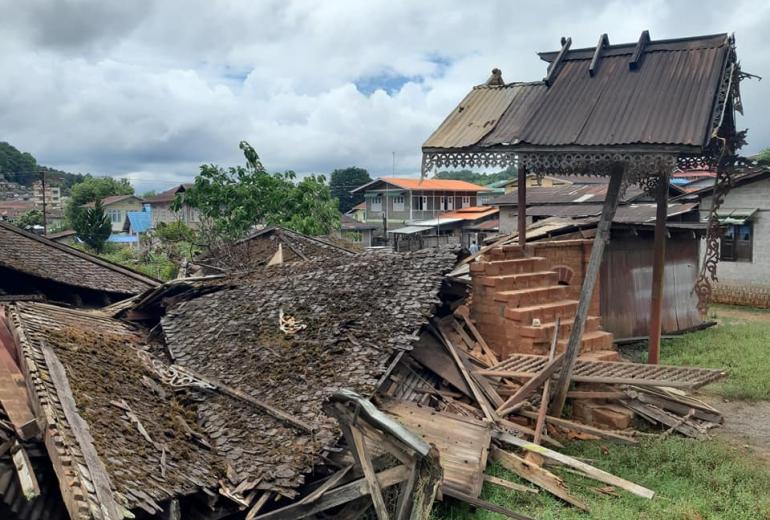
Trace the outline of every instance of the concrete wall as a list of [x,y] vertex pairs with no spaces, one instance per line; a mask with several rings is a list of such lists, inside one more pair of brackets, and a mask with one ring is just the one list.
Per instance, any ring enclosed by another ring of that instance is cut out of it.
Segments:
[[[518,206],[499,206],[499,232],[502,234],[507,234],[516,233],[518,230]],[[527,221],[528,225],[532,223],[532,218],[528,216]]]
[[[727,195],[719,210],[760,208],[753,218],[753,241],[752,262],[720,261],[717,268],[717,273],[719,280],[719,289],[714,292],[715,302],[751,305],[759,305],[764,301],[766,306],[770,306],[770,178],[733,188]],[[702,198],[700,209],[700,219],[706,222],[712,203],[712,196]],[[705,240],[702,240],[700,251],[700,262],[702,262],[705,251]]]
[[150,204],[152,212],[152,225],[154,229],[160,222],[169,224],[180,221],[189,227],[196,229],[200,222],[200,214],[198,210],[184,204],[179,212],[172,211],[171,206],[172,202],[159,202]]

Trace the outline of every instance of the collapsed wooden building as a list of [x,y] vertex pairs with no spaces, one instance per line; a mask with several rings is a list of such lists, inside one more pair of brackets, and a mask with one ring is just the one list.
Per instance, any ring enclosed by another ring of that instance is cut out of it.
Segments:
[[[331,518],[428,519],[434,499],[455,499],[518,519],[525,517],[479,498],[484,483],[521,493],[546,491],[579,508],[589,508],[545,463],[558,463],[592,479],[651,500],[656,492],[559,452],[566,432],[634,444],[637,433],[632,424],[616,425],[626,410],[671,432],[703,437],[722,418],[716,410],[671,388],[694,389],[726,376],[722,370],[619,362],[609,334],[593,312],[595,282],[621,185],[667,175],[675,161],[719,161],[720,181],[727,184],[736,146],[732,117],[739,73],[732,39],[724,35],[653,43],[645,33],[636,45],[609,46],[604,36],[596,49],[570,51],[566,40],[560,52],[543,55],[551,65],[543,83],[504,85],[499,78],[472,93],[475,109],[457,109],[425,146],[425,165],[519,163],[521,173],[592,171],[612,178],[585,272],[573,289],[559,284],[557,267],[528,248],[525,214],[519,217],[518,243],[496,244],[463,261],[473,276],[471,291],[452,275],[458,264],[456,252],[443,248],[404,253],[374,252],[348,255],[314,242],[316,253],[306,253],[288,233],[263,233],[263,243],[222,274],[174,280],[99,309],[80,309],[21,299],[4,304],[0,321],[0,406],[0,483],[14,482],[1,511],[13,519],[57,518],[117,520],[121,518],[262,519]],[[654,124],[594,121],[598,114],[654,110]],[[537,488],[490,476],[486,471],[491,459]],[[567,399],[584,415],[562,417]],[[687,122],[666,99],[680,99]],[[670,76],[667,91],[652,80]],[[490,98],[498,113],[488,118]],[[656,259],[661,256],[656,225]],[[579,92],[587,103],[573,101]]]

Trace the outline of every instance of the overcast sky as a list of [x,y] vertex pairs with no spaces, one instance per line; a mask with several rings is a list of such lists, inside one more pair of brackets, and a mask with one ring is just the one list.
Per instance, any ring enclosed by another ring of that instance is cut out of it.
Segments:
[[770,121],[765,110],[770,94],[770,52],[766,43],[770,22],[770,1],[704,1],[532,2],[376,0],[275,1],[223,0],[0,0],[0,138],[36,156],[40,163],[71,171],[130,178],[139,193],[192,179],[201,163],[235,164],[243,161],[237,142],[248,139],[271,171],[292,169],[300,173],[327,173],[336,168],[354,165],[367,168],[373,175],[390,174],[394,151],[397,175],[416,175],[420,167],[420,145],[473,85],[485,81],[493,67],[501,68],[506,82],[537,80],[545,75],[545,63],[538,59],[535,51],[556,50],[561,36],[572,36],[573,48],[593,46],[601,33],[608,32],[611,43],[636,41],[643,28],[655,39],[734,31],[743,70],[767,78],[742,82],[745,113],[738,126],[750,128],[748,154],[770,145]]

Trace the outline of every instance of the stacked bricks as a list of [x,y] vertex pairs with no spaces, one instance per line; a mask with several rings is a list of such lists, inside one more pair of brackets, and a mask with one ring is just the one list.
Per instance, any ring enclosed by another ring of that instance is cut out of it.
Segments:
[[[470,265],[472,285],[471,317],[489,345],[502,359],[513,353],[548,355],[556,318],[561,320],[557,352],[565,351],[579,301],[573,297],[574,287],[559,284],[560,274],[551,268],[551,264],[547,258],[532,253],[535,249],[530,247],[526,254],[516,245],[507,245],[490,249]],[[613,350],[612,335],[601,329],[599,316],[592,315],[587,318],[581,345],[581,353]]]

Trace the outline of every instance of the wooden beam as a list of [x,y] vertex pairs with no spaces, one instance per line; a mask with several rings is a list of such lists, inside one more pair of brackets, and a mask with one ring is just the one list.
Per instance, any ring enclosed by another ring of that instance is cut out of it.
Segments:
[[[366,479],[362,478],[329,491],[312,505],[301,504],[291,504],[280,509],[257,516],[255,520],[291,520],[305,518],[312,515],[347,503],[370,494],[370,489]],[[377,473],[376,477],[379,488],[384,489],[404,481],[409,475],[409,469],[403,465],[400,465]]]
[[[604,430],[580,423],[552,416],[546,416],[546,422],[560,427],[592,434],[596,436],[629,444],[637,444],[636,440],[630,437],[614,433],[610,431]],[[522,411],[518,414],[531,419],[536,419],[537,415],[531,412],[526,411]]]
[[239,389],[227,385],[213,378],[206,376],[184,366],[178,366],[178,368],[211,385],[219,392],[229,396],[249,403],[272,416],[308,433],[313,433],[313,428],[303,421],[291,414],[278,408],[271,404],[256,398]]
[[433,328],[438,336],[443,341],[461,372],[476,401],[484,414],[487,420],[494,421],[495,417],[485,397],[477,386],[475,381],[468,371],[465,365],[452,344],[443,332],[439,328],[434,326]]
[[308,504],[317,500],[327,491],[337,485],[348,472],[352,469],[353,465],[349,464],[330,476],[317,488],[312,492],[301,499],[298,503]]
[[501,441],[511,445],[545,457],[578,470],[593,479],[601,482],[616,486],[629,492],[641,497],[651,499],[655,496],[655,492],[644,487],[611,474],[586,463],[563,454],[524,440],[509,434],[500,434],[495,437]]
[[539,494],[539,489],[533,488],[519,484],[500,478],[485,474],[483,475],[484,481],[489,483],[512,491],[532,493],[535,494]]
[[570,47],[572,42],[571,38],[562,38],[562,46],[554,61],[549,66],[547,70],[547,75],[543,80],[546,86],[550,86],[554,81],[559,68]]
[[637,70],[641,65],[642,58],[644,54],[645,49],[650,42],[649,30],[643,30],[629,62],[629,70]]
[[349,433],[353,443],[354,453],[368,485],[378,520],[389,520],[389,516],[382,492],[376,477],[376,474],[366,446],[365,438],[359,429],[354,426],[343,426],[344,430]]
[[663,169],[659,174],[656,192],[656,216],[654,236],[653,263],[650,308],[649,329],[648,364],[659,364],[659,357],[662,326],[663,288],[665,269],[666,229],[669,183],[669,169]]
[[609,46],[609,42],[608,35],[605,33],[600,36],[589,67],[589,74],[592,78],[598,69],[599,61],[601,57],[602,51],[605,47]]
[[518,520],[534,520],[531,518],[511,511],[503,507],[466,494],[454,489],[444,487],[443,492],[445,495],[467,503],[471,506],[484,509],[493,512]]
[[[93,484],[96,496],[99,501],[105,520],[120,520],[123,516],[119,513],[121,509],[114,498],[112,486],[107,471],[97,453],[87,423],[78,413],[76,404],[67,378],[65,369],[54,352],[45,342],[41,340],[41,348],[49,374],[68,424],[80,448]],[[73,517],[77,517],[77,511],[72,511]],[[65,483],[61,481],[61,487],[65,487]],[[66,491],[72,493],[71,488]]]
[[[549,400],[551,378],[549,377],[545,381],[541,397],[541,401],[535,428],[535,434],[532,441],[536,444],[539,444],[542,436],[542,431],[544,426]],[[549,362],[553,361],[559,334],[560,324],[560,317],[557,317],[556,320],[549,355]]]
[[523,251],[526,251],[527,240],[526,235],[527,224],[526,219],[526,189],[527,169],[525,165],[519,164],[517,175],[518,175],[517,188],[517,202],[518,237],[518,244]]
[[617,163],[612,167],[610,180],[606,195],[602,213],[595,238],[593,242],[591,254],[580,295],[579,302],[568,342],[564,361],[551,407],[551,415],[560,416],[562,412],[571,380],[572,374],[579,352],[586,320],[593,297],[594,290],[603,258],[604,249],[609,239],[611,226],[618,205],[625,167],[622,163]]
[[489,346],[483,337],[475,326],[468,317],[468,316],[462,313],[462,317],[466,325],[473,335],[481,347],[482,351],[489,357],[493,359],[495,364],[499,362],[495,353]]
[[24,496],[27,501],[31,501],[40,496],[40,490],[35,473],[25,449],[16,441],[12,449],[12,458],[21,489]]
[[505,451],[492,445],[491,450],[491,454],[494,460],[507,469],[518,475],[522,478],[542,488],[561,499],[585,511],[589,511],[588,506],[576,497],[572,496],[562,480],[557,476],[546,470],[528,462],[514,454]]
[[562,364],[566,354],[562,353],[547,363],[539,373],[530,379],[520,387],[518,391],[513,395],[500,407],[495,411],[498,415],[503,416],[508,415],[514,406],[523,401],[533,393],[553,375]]

